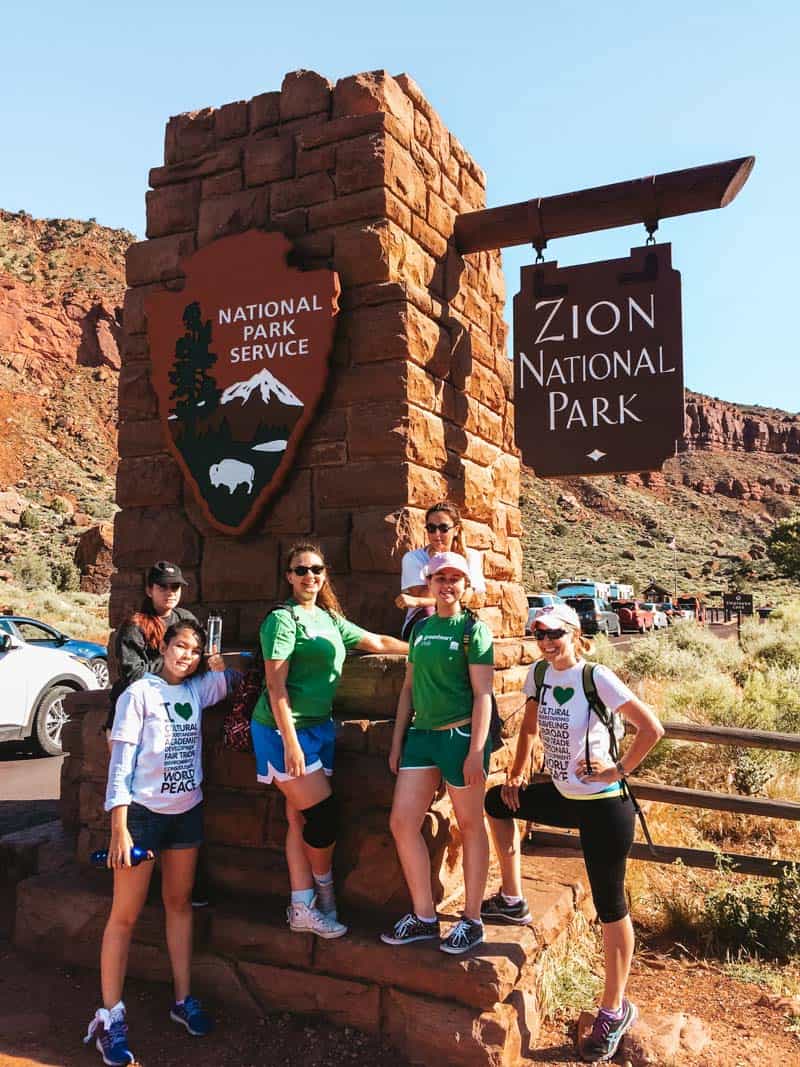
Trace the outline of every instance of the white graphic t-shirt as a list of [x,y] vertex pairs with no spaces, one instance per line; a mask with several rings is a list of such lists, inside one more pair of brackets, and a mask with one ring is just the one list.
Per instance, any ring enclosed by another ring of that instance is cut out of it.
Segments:
[[[538,721],[545,754],[545,764],[554,784],[562,795],[572,798],[583,798],[619,792],[619,784],[581,782],[576,775],[576,765],[585,755],[586,732],[589,727],[589,751],[591,759],[607,764],[611,761],[608,729],[590,709],[584,691],[582,676],[584,661],[580,659],[576,665],[561,672],[549,664],[545,672],[538,705]],[[599,698],[611,713],[636,696],[613,672],[603,665],[594,665],[594,679]],[[527,696],[536,698],[534,663],[530,669],[523,688]]]
[[[126,689],[117,701],[111,740],[135,744],[137,749],[131,789],[131,799],[153,811],[168,814],[180,814],[191,809],[202,800],[202,738],[201,729],[202,709],[223,700],[229,690],[225,672],[210,672],[172,686],[159,676],[149,673]],[[107,791],[106,809],[112,800]]]

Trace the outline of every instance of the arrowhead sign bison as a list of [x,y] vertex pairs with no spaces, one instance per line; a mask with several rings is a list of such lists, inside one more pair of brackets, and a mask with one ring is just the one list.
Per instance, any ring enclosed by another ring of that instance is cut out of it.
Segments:
[[326,383],[340,290],[337,275],[328,269],[303,272],[285,264],[290,244],[281,234],[252,231],[220,240],[191,255],[183,264],[187,279],[183,290],[154,292],[146,302],[153,381],[169,448],[176,457],[210,524],[223,532],[237,534],[247,531],[286,477],[305,429],[309,425]]

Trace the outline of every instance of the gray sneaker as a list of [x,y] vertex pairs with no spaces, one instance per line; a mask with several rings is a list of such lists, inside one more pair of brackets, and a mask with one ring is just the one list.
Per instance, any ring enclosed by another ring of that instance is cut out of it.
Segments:
[[287,909],[287,918],[290,929],[294,932],[310,932],[325,939],[332,939],[340,937],[347,933],[348,927],[335,919],[325,915],[315,906],[315,899],[310,906],[302,903],[291,903]]
[[604,1009],[599,1010],[595,1019],[591,1033],[580,1050],[581,1057],[588,1062],[602,1062],[610,1060],[615,1054],[624,1035],[634,1024],[638,1015],[638,1010],[629,1000],[623,999],[621,1017],[618,1019]]

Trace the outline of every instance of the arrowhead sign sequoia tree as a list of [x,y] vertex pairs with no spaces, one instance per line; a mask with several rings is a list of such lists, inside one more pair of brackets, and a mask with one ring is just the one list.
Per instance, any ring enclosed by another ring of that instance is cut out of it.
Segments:
[[327,379],[339,293],[338,276],[331,270],[300,271],[285,264],[290,243],[280,234],[252,231],[212,243],[185,260],[186,284],[182,291],[154,293],[147,302],[148,326],[154,385],[167,440],[211,525],[225,533],[241,533],[248,529],[287,474],[303,434],[311,420]]

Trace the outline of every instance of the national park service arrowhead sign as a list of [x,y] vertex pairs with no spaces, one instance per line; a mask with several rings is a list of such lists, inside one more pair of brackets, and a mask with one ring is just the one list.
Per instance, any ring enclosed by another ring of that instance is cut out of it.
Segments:
[[210,523],[220,531],[237,534],[246,531],[285,478],[304,432],[311,420],[327,380],[340,289],[337,274],[329,270],[302,271],[287,266],[286,257],[292,245],[282,234],[253,231],[215,241],[183,261],[187,284],[181,292],[163,291],[152,295],[145,304],[154,384],[167,440]]
[[655,470],[673,454],[684,425],[680,273],[672,267],[669,243],[632,249],[629,258],[559,268],[555,261],[521,268],[521,291],[514,297],[514,378],[515,436],[524,461],[540,476],[562,476]]

